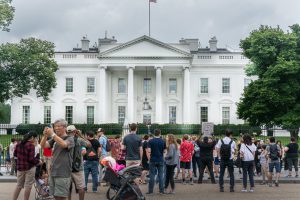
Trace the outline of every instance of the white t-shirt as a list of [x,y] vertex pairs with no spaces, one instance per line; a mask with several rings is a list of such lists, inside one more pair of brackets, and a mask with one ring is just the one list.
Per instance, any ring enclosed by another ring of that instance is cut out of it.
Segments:
[[[231,138],[227,137],[226,137],[222,139],[224,143],[225,144],[229,144],[230,142],[231,141],[232,141],[231,146],[231,158],[229,159],[233,159],[234,154],[236,146],[236,144]],[[220,149],[222,144],[221,139],[220,139],[215,147],[217,148],[215,149]]]
[[42,145],[38,144],[36,145],[35,146],[35,158],[39,152],[40,154],[41,147],[41,146]]
[[[243,153],[244,154],[243,161],[254,161],[254,157],[253,153],[256,151],[257,147],[253,144],[249,146],[248,144],[246,148],[246,145],[245,144],[241,144],[240,153]],[[251,150],[252,152],[249,151]]]

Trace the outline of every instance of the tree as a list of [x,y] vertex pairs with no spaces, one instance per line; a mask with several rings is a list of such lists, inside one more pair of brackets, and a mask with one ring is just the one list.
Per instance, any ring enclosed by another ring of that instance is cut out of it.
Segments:
[[2,31],[9,31],[10,29],[8,27],[11,23],[13,19],[14,15],[14,11],[15,11],[14,7],[11,5],[11,1],[13,0],[0,0],[0,29],[2,29]]
[[299,116],[300,106],[300,26],[297,24],[290,27],[292,32],[285,32],[278,27],[274,28],[267,26],[262,26],[257,30],[252,31],[249,37],[241,41],[240,46],[243,50],[245,56],[250,59],[252,63],[246,70],[248,75],[256,75],[258,79],[254,81],[245,89],[238,106],[237,113],[240,118],[248,121],[251,125],[272,127],[274,125],[285,127],[300,127],[300,120]]
[[11,110],[11,106],[8,104],[6,104],[0,103],[0,124],[4,123],[5,124],[10,123]]
[[20,43],[13,44],[9,43],[0,45],[0,93],[0,102],[3,102],[14,97],[21,97],[28,94],[32,88],[36,91],[37,97],[41,97],[45,100],[47,100],[49,94],[56,85],[55,73],[58,69],[58,64],[53,60],[54,50],[54,43],[33,38],[21,39]]

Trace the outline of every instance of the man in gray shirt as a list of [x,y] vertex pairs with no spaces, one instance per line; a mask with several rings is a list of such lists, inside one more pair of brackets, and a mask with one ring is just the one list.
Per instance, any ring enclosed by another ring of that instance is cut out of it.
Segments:
[[[44,135],[41,141],[42,148],[53,148],[53,158],[51,167],[50,171],[51,171],[49,183],[50,189],[50,194],[54,196],[56,200],[66,200],[69,194],[70,185],[71,181],[71,175],[72,169],[74,141],[73,137],[67,135],[66,129],[67,127],[67,122],[63,119],[59,119],[54,122],[54,129],[47,127],[44,130]],[[47,137],[52,137],[52,140],[47,141]]]
[[123,149],[126,149],[126,159],[125,157],[126,163],[126,167],[133,165],[140,165],[143,153],[142,145],[142,141],[140,137],[136,135],[137,128],[137,124],[134,123],[130,124],[130,128],[131,132],[123,138]]

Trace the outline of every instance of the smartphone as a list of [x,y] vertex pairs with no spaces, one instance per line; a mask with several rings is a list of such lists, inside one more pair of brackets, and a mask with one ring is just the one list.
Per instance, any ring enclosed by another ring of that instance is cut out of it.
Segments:
[[51,123],[47,125],[48,128],[52,128],[52,124]]

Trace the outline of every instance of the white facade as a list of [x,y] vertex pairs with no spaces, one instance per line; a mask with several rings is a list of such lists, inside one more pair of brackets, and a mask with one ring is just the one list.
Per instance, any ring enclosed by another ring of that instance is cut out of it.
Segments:
[[[176,44],[167,44],[146,36],[143,36],[123,44],[117,43],[115,39],[99,39],[99,44],[97,48],[88,48],[89,42],[85,37],[82,41],[82,48],[67,52],[56,52],[55,57],[60,69],[56,72],[57,86],[49,96],[49,100],[44,103],[42,99],[36,98],[34,90],[28,95],[12,100],[11,124],[28,123],[45,123],[60,118],[66,118],[67,114],[72,123],[100,123],[137,122],[142,123],[144,119],[151,119],[151,123],[176,123],[193,124],[208,121],[217,124],[225,123],[236,124],[244,123],[236,117],[236,104],[239,100],[244,88],[244,83],[251,79],[244,74],[244,67],[250,62],[242,56],[240,52],[232,52],[226,49],[217,49],[217,39],[211,38],[209,48],[198,48],[198,39],[185,39]],[[146,96],[152,108],[151,110],[143,110],[143,103]]]

